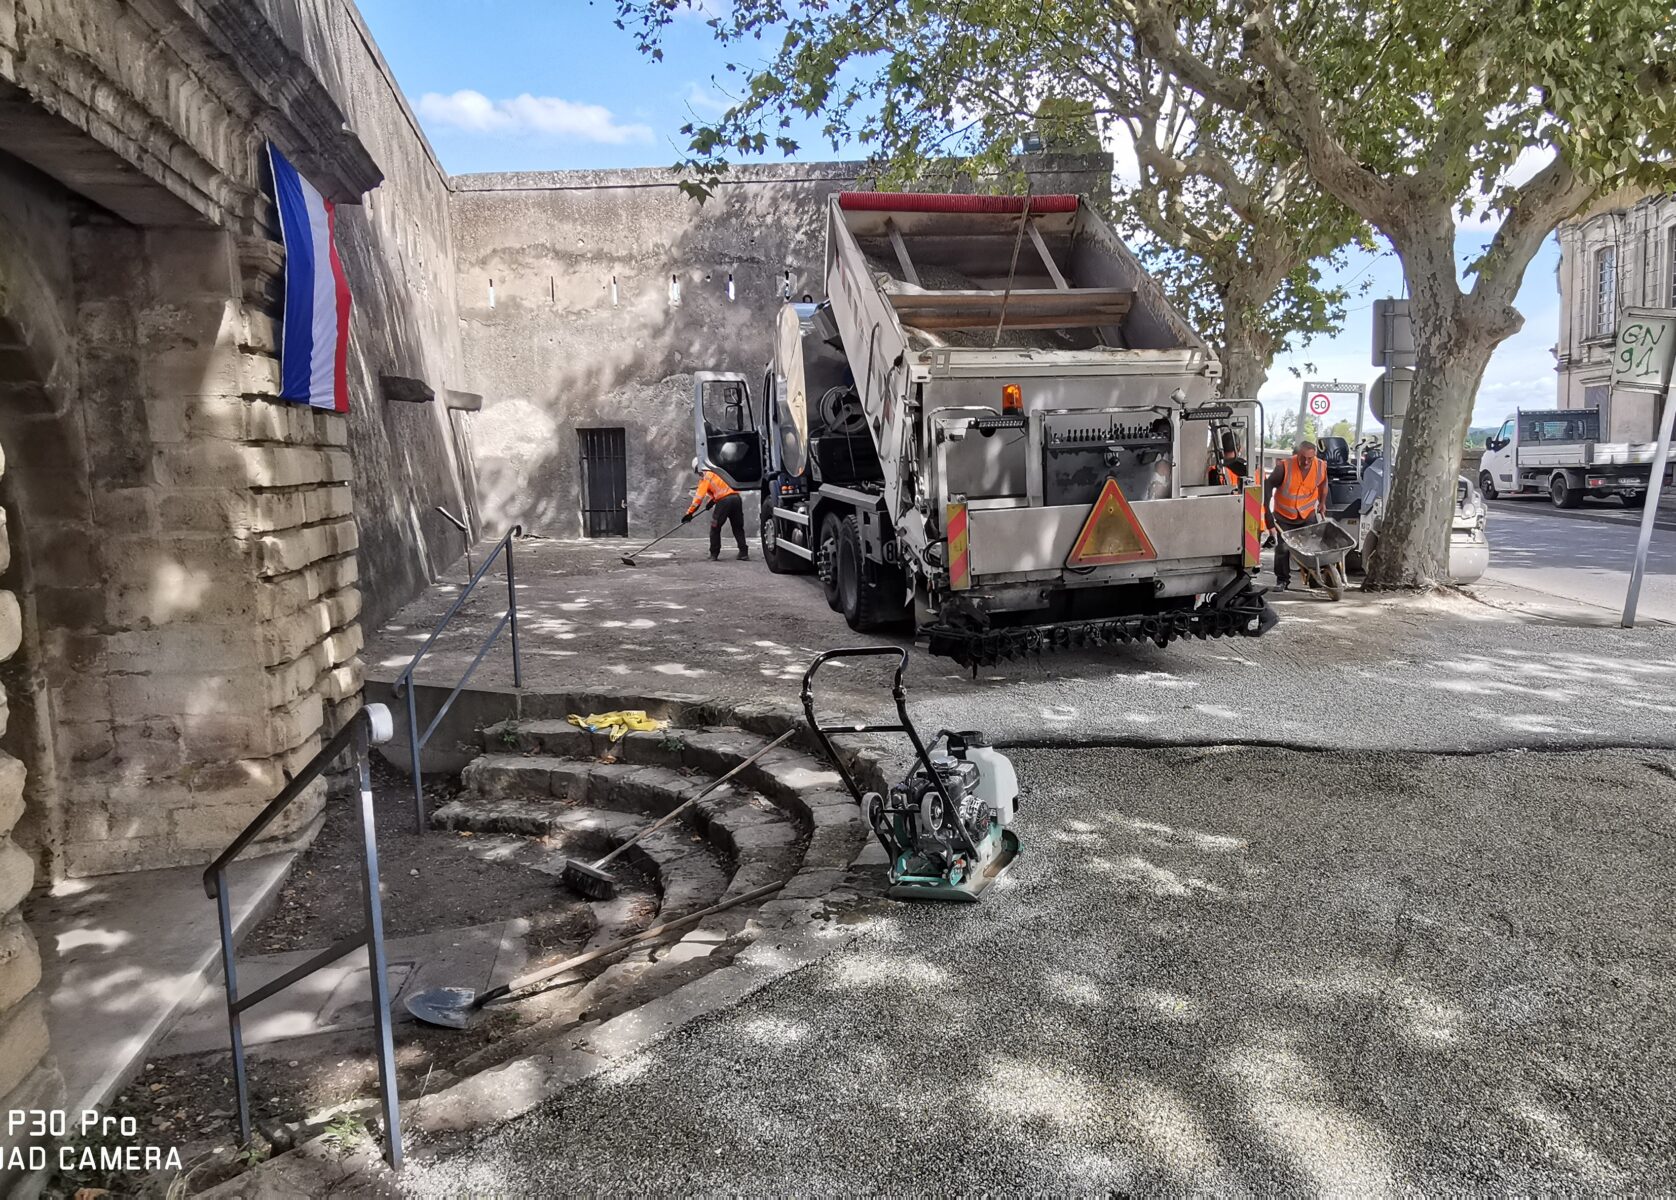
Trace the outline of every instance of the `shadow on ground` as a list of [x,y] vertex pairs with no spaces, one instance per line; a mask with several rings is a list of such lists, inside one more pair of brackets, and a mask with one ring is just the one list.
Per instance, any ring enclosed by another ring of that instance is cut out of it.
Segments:
[[419,1195],[530,1188],[561,1177],[569,1190],[783,1191],[792,1177],[803,1192],[1099,1191],[1662,1190],[1672,1187],[1675,950],[1665,905],[1676,878],[1675,757],[1667,753],[1510,754],[1444,757],[1223,748],[1021,752],[1023,854],[1011,876],[978,908],[892,907],[839,954],[680,1034],[470,1148],[416,1170],[406,1184]]

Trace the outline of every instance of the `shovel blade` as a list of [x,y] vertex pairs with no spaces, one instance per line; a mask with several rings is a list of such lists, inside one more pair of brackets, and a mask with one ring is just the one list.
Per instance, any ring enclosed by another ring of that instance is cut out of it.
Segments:
[[472,988],[442,987],[430,989],[407,996],[404,1000],[405,1007],[414,1018],[424,1023],[445,1028],[462,1029],[466,1028],[475,1009],[476,992]]

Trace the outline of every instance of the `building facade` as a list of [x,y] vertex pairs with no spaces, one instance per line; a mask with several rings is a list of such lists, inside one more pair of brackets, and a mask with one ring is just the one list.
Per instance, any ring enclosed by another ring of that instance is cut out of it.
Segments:
[[1560,325],[1555,346],[1558,408],[1600,408],[1603,436],[1612,441],[1650,440],[1656,433],[1655,399],[1647,392],[1612,391],[1610,352],[1623,311],[1629,307],[1676,308],[1676,195],[1632,190],[1604,198],[1579,217],[1560,226]]

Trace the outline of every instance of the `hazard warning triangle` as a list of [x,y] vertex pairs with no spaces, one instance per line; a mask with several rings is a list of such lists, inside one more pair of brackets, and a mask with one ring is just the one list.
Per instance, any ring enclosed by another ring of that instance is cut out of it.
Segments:
[[1108,478],[1098,496],[1066,561],[1066,566],[1097,566],[1156,559],[1157,552],[1115,480]]

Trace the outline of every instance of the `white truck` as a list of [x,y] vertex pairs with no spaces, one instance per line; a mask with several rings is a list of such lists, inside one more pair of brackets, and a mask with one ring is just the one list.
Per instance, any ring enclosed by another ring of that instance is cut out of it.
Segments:
[[1254,582],[1261,483],[1248,472],[1231,482],[1215,467],[1261,445],[1261,409],[1254,400],[1214,400],[1220,366],[1124,245],[1078,196],[1015,197],[844,193],[828,201],[825,254],[826,301],[783,306],[756,402],[744,374],[705,371],[697,377],[694,420],[699,459],[741,489],[761,487],[761,548],[771,571],[817,573],[827,601],[857,630],[911,622],[927,636],[930,650],[974,667],[1029,652],[1190,636],[1262,634],[1276,619]]
[[1479,487],[1486,499],[1519,494],[1546,492],[1557,508],[1576,508],[1585,496],[1602,497],[1617,495],[1626,508],[1644,506],[1656,442],[1601,442],[1599,409],[1565,410],[1517,410],[1488,442],[1480,466]]

